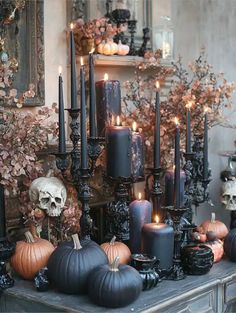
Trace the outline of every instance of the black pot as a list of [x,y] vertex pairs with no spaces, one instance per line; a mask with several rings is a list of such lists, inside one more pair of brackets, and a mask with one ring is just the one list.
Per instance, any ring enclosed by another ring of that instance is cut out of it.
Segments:
[[154,268],[158,267],[159,261],[155,256],[151,256],[146,254],[134,254],[132,255],[131,256],[131,264],[139,273],[142,279],[143,283],[143,290],[148,290],[153,288],[157,285],[160,280],[160,278],[159,273]]
[[197,245],[191,244],[182,248],[181,253],[181,259],[184,272],[191,275],[199,275],[206,274],[211,268],[213,266],[214,256],[211,248],[208,247],[203,245]]

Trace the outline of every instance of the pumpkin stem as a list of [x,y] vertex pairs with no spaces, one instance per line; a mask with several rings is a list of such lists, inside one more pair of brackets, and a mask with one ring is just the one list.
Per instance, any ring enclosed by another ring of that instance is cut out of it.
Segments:
[[116,238],[116,236],[113,236],[110,242],[110,245],[114,245]]
[[27,242],[30,243],[34,243],[35,241],[33,236],[31,232],[30,231],[26,231],[24,234]]
[[213,211],[211,214],[211,222],[214,223],[216,222],[215,213]]
[[110,271],[116,272],[120,270],[118,268],[120,259],[119,256],[116,256],[114,260],[110,265]]
[[73,234],[72,237],[74,245],[74,249],[79,250],[82,248],[78,235],[79,234]]

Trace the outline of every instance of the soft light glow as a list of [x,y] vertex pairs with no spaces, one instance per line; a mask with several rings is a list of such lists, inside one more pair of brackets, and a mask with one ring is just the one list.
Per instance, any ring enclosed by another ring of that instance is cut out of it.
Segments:
[[89,54],[93,54],[95,50],[95,48],[92,48],[90,52],[89,53]]
[[133,132],[136,132],[137,128],[137,123],[134,121],[132,125]]
[[140,191],[138,194],[138,199],[141,200],[142,199],[142,195]]
[[160,220],[159,216],[157,214],[155,217],[155,222],[158,224]]
[[176,124],[177,127],[179,125],[179,121],[177,117],[175,117],[174,119],[174,123]]
[[80,63],[82,67],[84,65],[83,58],[84,57],[80,57]]
[[72,23],[70,23],[70,29],[73,30],[74,28],[74,24]]
[[189,111],[193,105],[194,102],[191,100],[187,102],[186,107]]
[[157,89],[158,91],[160,87],[160,85],[159,81],[156,81],[155,85]]
[[208,107],[204,107],[204,113],[205,113],[209,112],[209,108]]
[[108,74],[106,72],[104,75],[104,81],[107,81],[108,79]]
[[117,116],[116,121],[116,126],[120,126],[121,122],[120,123],[120,118],[121,117]]
[[62,73],[62,68],[61,64],[58,68],[59,75],[63,74]]

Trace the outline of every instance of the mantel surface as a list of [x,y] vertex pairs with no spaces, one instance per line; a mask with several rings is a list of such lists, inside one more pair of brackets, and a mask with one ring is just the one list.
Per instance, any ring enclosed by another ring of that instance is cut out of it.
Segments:
[[[67,295],[54,291],[42,292],[38,292],[35,290],[32,282],[16,279],[14,287],[9,289],[5,290],[0,299],[0,312],[4,304],[3,302],[12,298],[17,303],[18,307],[15,308],[15,312],[36,312],[33,307],[42,308],[37,310],[37,312],[51,312],[59,312],[88,313],[95,312],[112,313],[143,312],[147,313],[156,312],[164,308],[168,302],[168,306],[173,305],[178,301],[184,300],[194,294],[203,292],[221,284],[223,284],[236,279],[236,263],[234,263],[224,260],[217,264],[216,263],[208,274],[199,276],[187,276],[184,280],[176,281],[163,281],[155,288],[149,291],[144,291],[138,299],[129,306],[124,308],[112,309],[107,309],[93,305],[86,296]],[[22,303],[25,301],[31,303],[32,311],[28,311]],[[11,308],[14,308],[13,301],[11,301]],[[6,307],[6,311],[2,312],[8,312]],[[23,308],[21,309],[21,304]]]

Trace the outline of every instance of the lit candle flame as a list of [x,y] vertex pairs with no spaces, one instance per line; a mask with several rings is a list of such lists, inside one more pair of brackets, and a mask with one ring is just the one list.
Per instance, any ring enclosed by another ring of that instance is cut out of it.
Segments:
[[142,199],[142,195],[140,191],[138,194],[138,199],[141,200]]
[[132,128],[135,133],[137,129],[137,123],[134,121],[132,125]]
[[174,123],[176,124],[177,127],[179,125],[179,121],[177,117],[175,117],[174,119]]
[[116,126],[120,126],[120,118],[121,117],[117,116],[116,121]]
[[71,21],[70,25],[70,29],[73,30],[74,29],[74,25]]
[[61,64],[58,68],[59,75],[63,74],[62,73],[62,68]]
[[204,107],[204,113],[205,113],[209,112],[209,108],[208,107]]
[[155,222],[158,224],[160,220],[158,215],[156,215],[155,218]]
[[92,48],[90,52],[89,53],[89,54],[93,54],[95,50],[95,48]]
[[108,74],[106,72],[104,75],[104,81],[107,81],[108,79]]
[[82,67],[84,65],[83,58],[84,57],[80,57],[80,63]]
[[155,85],[158,90],[160,88],[160,84],[159,81],[156,81]]
[[191,100],[187,102],[186,107],[186,108],[190,110],[193,104],[193,101]]

